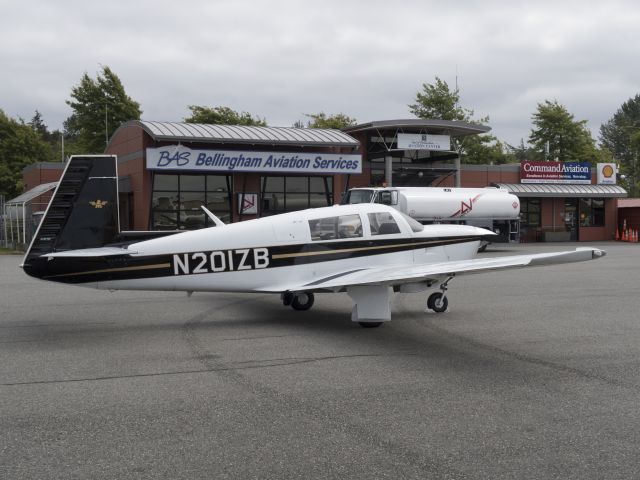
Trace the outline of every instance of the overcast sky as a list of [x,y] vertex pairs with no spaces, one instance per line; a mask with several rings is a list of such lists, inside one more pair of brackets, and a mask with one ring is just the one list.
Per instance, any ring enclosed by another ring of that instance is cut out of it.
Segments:
[[119,0],[104,1],[0,0],[0,109],[10,116],[30,120],[37,108],[51,129],[59,128],[71,112],[65,101],[85,71],[94,78],[103,64],[108,66],[120,77],[128,94],[142,105],[144,120],[181,121],[189,114],[187,105],[227,106],[265,118],[270,126],[290,126],[309,112],[344,113],[361,121],[413,118],[407,109],[424,82],[433,83],[436,75],[454,87],[457,76],[462,106],[475,110],[475,117],[489,116],[494,135],[514,145],[531,133],[531,116],[537,104],[547,99],[560,101],[579,120],[587,120],[596,138],[599,128],[626,100],[640,93],[640,4],[637,0],[600,2],[568,1],[379,1],[319,0],[313,1]]

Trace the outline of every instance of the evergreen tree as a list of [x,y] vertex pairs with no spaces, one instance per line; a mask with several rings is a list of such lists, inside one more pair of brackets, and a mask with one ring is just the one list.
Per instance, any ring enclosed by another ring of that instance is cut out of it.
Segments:
[[191,115],[183,120],[186,122],[191,123],[230,125],[255,126],[267,126],[266,119],[254,118],[249,112],[238,112],[226,106],[209,107],[192,105],[187,107],[191,110]]
[[91,79],[86,72],[78,85],[72,88],[71,99],[66,102],[72,109],[73,113],[64,123],[68,137],[70,150],[80,151],[84,153],[102,153],[106,146],[106,142],[120,125],[130,120],[140,119],[141,112],[140,104],[127,95],[119,78],[108,66],[104,66],[96,79]]
[[532,117],[534,128],[531,132],[529,140],[533,146],[538,152],[545,153],[548,160],[567,161],[586,161],[591,162],[597,159],[598,155],[595,147],[595,143],[586,125],[586,120],[576,121],[573,115],[569,113],[565,107],[556,101],[551,102],[547,100],[543,103],[539,103],[536,111]]
[[22,170],[31,163],[48,160],[50,152],[49,146],[40,139],[39,135],[31,126],[10,118],[0,109],[0,194],[4,194],[8,200],[22,193]]
[[342,129],[351,126],[356,125],[357,122],[355,118],[350,117],[342,113],[327,115],[323,112],[315,114],[305,114],[306,117],[310,118],[305,125],[301,122],[296,122],[295,126],[301,128],[310,128],[333,129]]
[[614,160],[620,164],[621,172],[626,177],[624,183],[631,196],[637,196],[640,192],[640,178],[639,174],[640,164],[640,93],[624,103],[609,120],[600,127],[600,142],[602,147],[610,152]]
[[[486,125],[490,118],[473,119],[474,111],[470,109],[464,108],[459,105],[460,95],[457,87],[453,91],[447,83],[436,76],[434,84],[423,83],[421,92],[416,93],[415,103],[409,105],[410,112],[419,118],[426,119],[436,119],[452,121],[460,121],[482,125]],[[453,146],[460,156],[462,163],[473,164],[499,164],[506,163],[508,159],[504,152],[504,147],[495,136],[488,134],[470,135],[460,139],[456,138],[451,139]]]
[[471,122],[474,111],[458,106],[460,97],[458,88],[452,91],[447,83],[436,76],[434,84],[423,83],[422,87],[422,91],[416,94],[416,103],[409,105],[410,112],[419,118],[426,119],[435,119]]

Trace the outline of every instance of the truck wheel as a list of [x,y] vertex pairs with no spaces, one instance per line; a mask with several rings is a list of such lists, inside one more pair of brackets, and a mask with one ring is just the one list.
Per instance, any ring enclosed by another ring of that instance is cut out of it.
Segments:
[[314,303],[314,293],[299,293],[294,296],[291,305],[294,310],[303,311],[310,309]]
[[446,296],[444,296],[442,292],[435,292],[429,296],[427,303],[427,307],[436,312],[437,313],[442,313],[446,311],[448,307],[448,300]]

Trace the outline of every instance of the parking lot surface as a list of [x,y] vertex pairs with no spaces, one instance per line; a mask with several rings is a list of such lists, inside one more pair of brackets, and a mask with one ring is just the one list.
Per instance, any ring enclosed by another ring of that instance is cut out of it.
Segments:
[[[0,256],[0,479],[55,478],[349,478],[638,479],[640,463],[640,244],[594,243],[608,252],[606,257],[595,262],[463,276],[450,283],[448,313],[424,313],[424,294],[396,294],[392,306],[393,321],[377,329],[363,329],[350,321],[351,300],[344,294],[318,294],[313,309],[302,313],[282,306],[278,296],[263,295],[160,292],[108,292],[35,281],[19,271],[19,256]],[[575,248],[578,244],[492,245],[486,255],[518,254]]]

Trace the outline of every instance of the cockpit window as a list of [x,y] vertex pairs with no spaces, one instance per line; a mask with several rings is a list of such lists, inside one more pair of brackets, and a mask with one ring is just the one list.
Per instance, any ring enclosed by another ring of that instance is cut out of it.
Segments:
[[399,212],[408,223],[411,228],[413,232],[420,232],[424,230],[424,225],[420,223],[416,220],[408,215],[402,212]]
[[369,213],[368,215],[371,231],[371,235],[379,235],[396,234],[400,233],[400,229],[392,215],[387,212],[377,212],[375,213]]
[[312,240],[316,241],[340,239],[362,237],[362,225],[360,216],[356,214],[346,215],[309,220],[309,226]]

